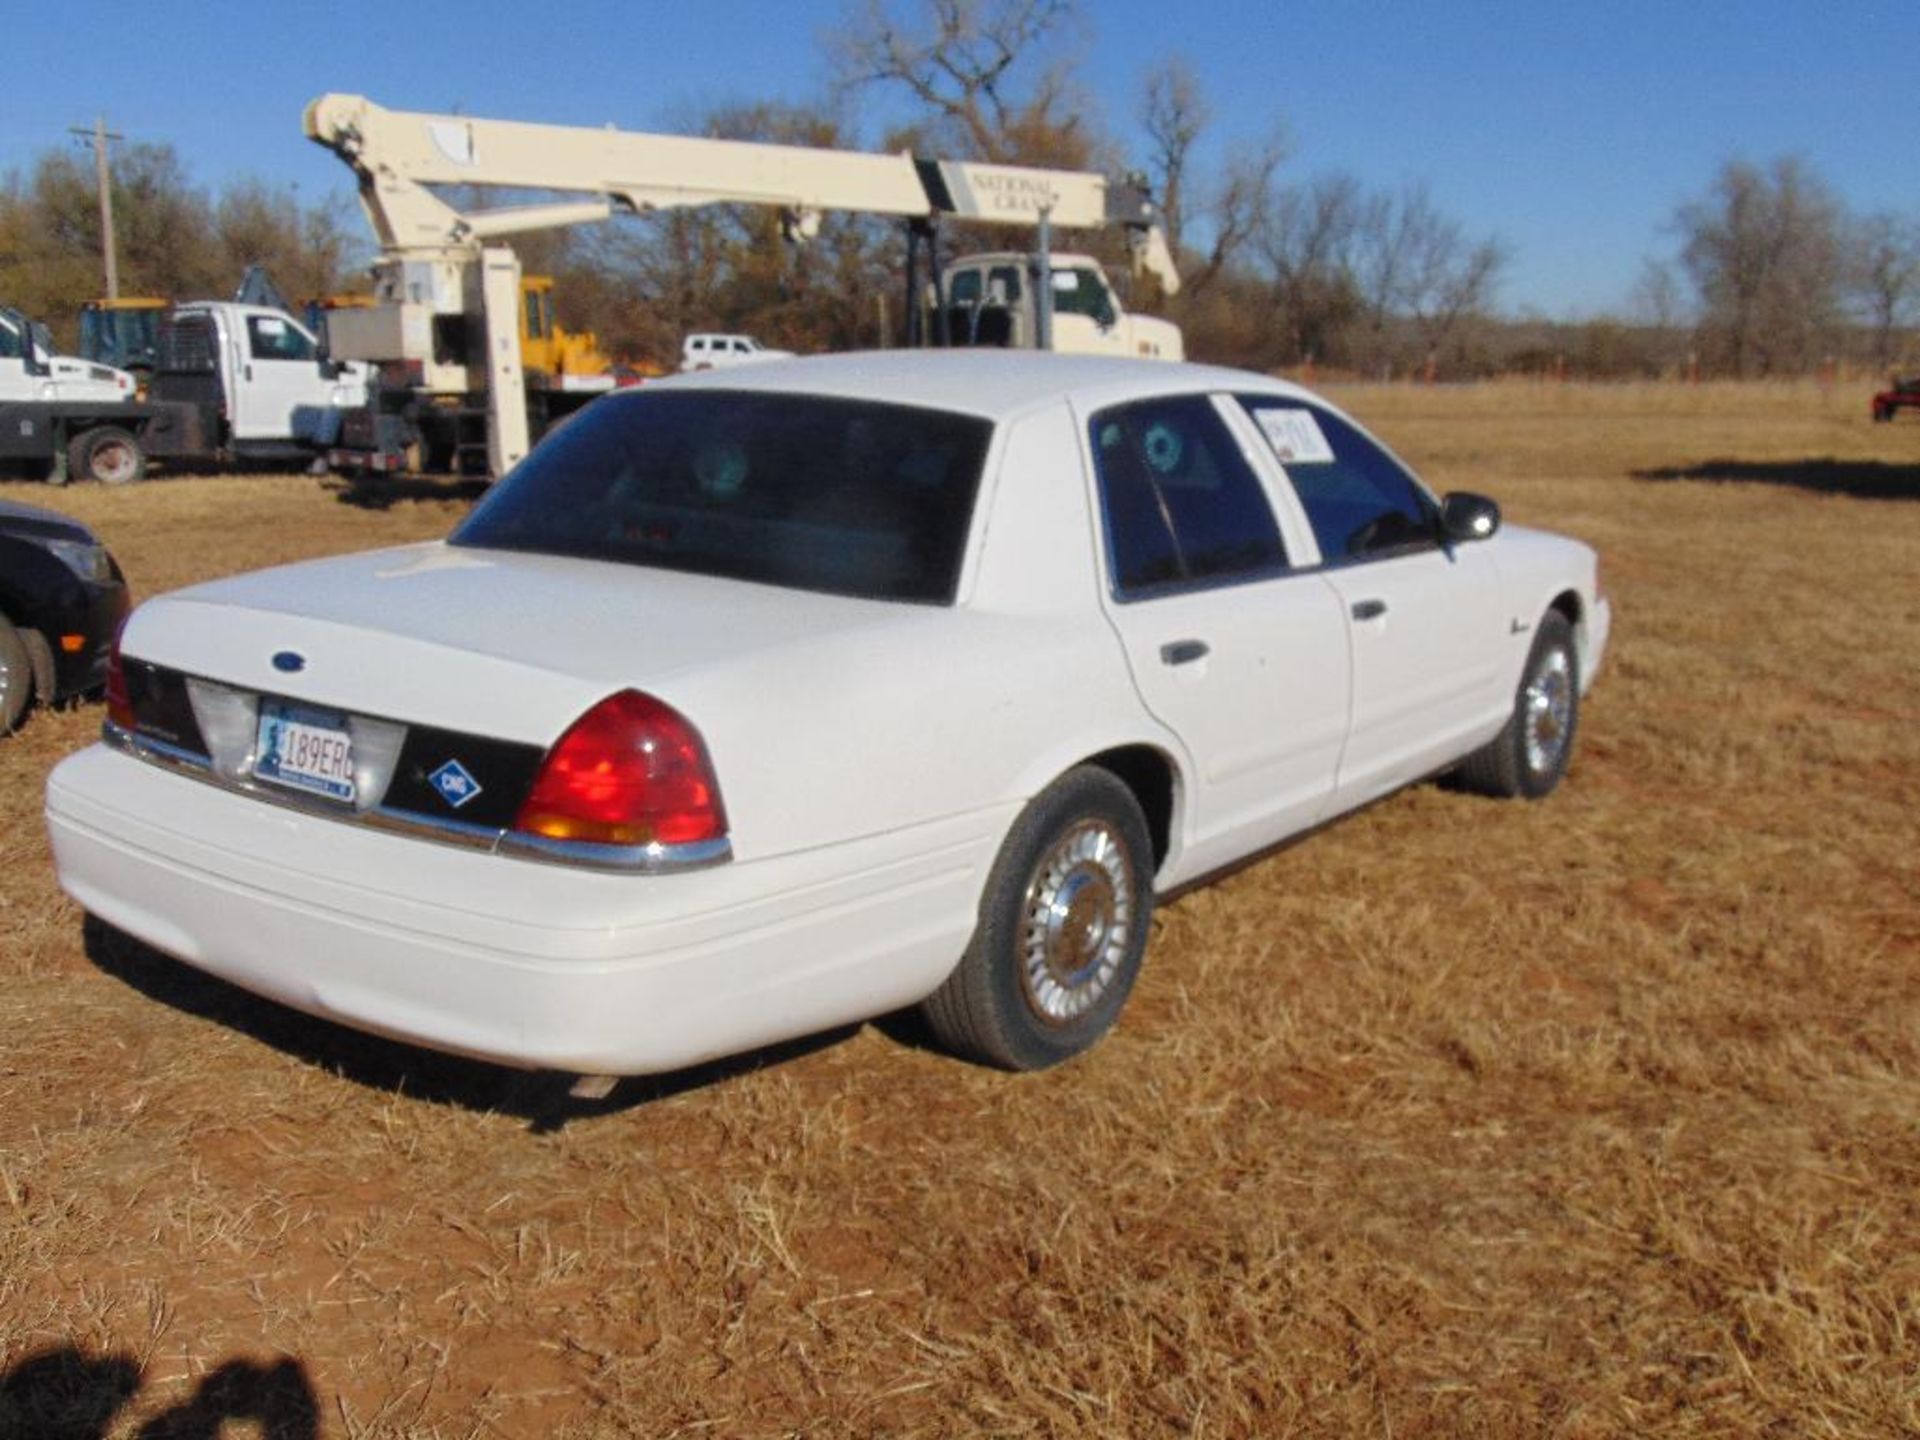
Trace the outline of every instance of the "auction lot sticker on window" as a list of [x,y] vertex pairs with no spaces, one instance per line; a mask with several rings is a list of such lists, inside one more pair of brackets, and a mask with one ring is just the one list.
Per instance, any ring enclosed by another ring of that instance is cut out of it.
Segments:
[[1286,464],[1331,464],[1336,458],[1312,411],[1306,409],[1260,407],[1253,411],[1257,423],[1279,459]]

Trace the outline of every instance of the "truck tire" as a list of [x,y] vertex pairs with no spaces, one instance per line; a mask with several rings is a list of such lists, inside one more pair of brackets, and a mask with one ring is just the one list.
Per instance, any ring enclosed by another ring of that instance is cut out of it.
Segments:
[[18,726],[35,695],[36,679],[29,651],[21,634],[4,616],[0,616],[0,736],[11,734]]
[[146,457],[136,437],[128,431],[116,426],[100,426],[82,432],[71,440],[68,454],[70,475],[74,478],[116,485],[136,482],[144,477],[146,466]]

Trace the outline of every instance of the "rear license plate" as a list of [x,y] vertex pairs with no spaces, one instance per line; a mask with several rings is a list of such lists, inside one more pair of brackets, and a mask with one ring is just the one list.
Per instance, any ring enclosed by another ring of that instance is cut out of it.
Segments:
[[260,711],[254,774],[264,781],[350,803],[355,799],[351,738],[343,715],[283,701],[263,700]]

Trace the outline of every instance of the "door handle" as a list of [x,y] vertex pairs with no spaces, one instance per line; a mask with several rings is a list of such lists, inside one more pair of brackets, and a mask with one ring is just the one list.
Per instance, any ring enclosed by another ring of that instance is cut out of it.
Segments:
[[1160,650],[1161,661],[1170,666],[1178,666],[1200,660],[1210,653],[1210,648],[1205,641],[1197,639],[1186,639],[1163,644]]
[[1353,602],[1350,608],[1353,619],[1361,621],[1376,619],[1387,613],[1388,607],[1386,600],[1375,598],[1371,598]]

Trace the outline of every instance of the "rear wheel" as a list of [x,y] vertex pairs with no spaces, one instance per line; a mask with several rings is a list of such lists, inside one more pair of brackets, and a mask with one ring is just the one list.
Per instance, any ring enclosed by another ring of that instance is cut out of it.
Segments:
[[1070,772],[1028,804],[1008,835],[987,882],[975,935],[955,971],[921,1009],[941,1044],[959,1054],[1008,1069],[1030,1070],[1048,1067],[1089,1049],[1113,1025],[1135,981],[1146,943],[1154,900],[1151,840],[1139,805],[1125,785],[1107,771],[1087,766]]
[[30,654],[21,633],[5,617],[0,617],[0,735],[10,734],[18,727],[35,695],[35,678]]
[[1578,727],[1579,711],[1578,660],[1570,624],[1559,611],[1550,611],[1541,619],[1510,717],[1500,733],[1461,765],[1458,778],[1467,788],[1502,798],[1542,798],[1553,790],[1566,772]]
[[69,450],[69,468],[73,478],[94,480],[108,484],[124,484],[136,482],[145,475],[146,458],[134,434],[115,426],[103,426],[85,431],[71,439]]

